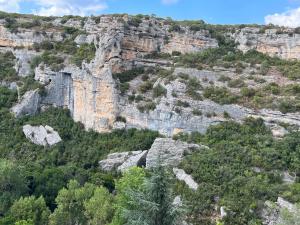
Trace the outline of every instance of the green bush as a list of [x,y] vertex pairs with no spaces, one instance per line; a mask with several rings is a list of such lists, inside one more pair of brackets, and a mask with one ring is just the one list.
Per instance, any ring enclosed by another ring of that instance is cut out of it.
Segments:
[[81,67],[82,63],[84,60],[88,63],[95,58],[96,49],[94,44],[83,44],[78,48],[77,48],[76,52],[72,57],[72,62],[79,67]]
[[139,67],[131,70],[129,70],[119,73],[117,73],[113,74],[113,78],[116,79],[117,79],[122,83],[129,82],[139,76],[145,72],[144,68],[143,67]]
[[236,96],[233,94],[227,89],[223,87],[217,87],[211,86],[213,87],[208,87],[204,89],[203,96],[217,103],[222,104],[233,104],[237,102],[238,100],[238,96]]
[[188,102],[180,100],[177,100],[176,105],[177,106],[186,108],[191,106],[190,105]]
[[166,96],[167,92],[167,91],[162,85],[158,84],[157,86],[153,88],[153,98],[161,97],[162,96]]
[[144,82],[144,83],[140,85],[139,90],[141,93],[145,93],[153,88],[154,83],[151,81],[148,81]]
[[14,67],[16,58],[15,57],[11,51],[10,51],[3,53],[1,51],[0,56],[0,81],[4,81],[2,80],[9,81],[13,81],[18,79],[17,73]]
[[232,88],[240,88],[245,86],[245,82],[240,78],[239,78],[237,79],[236,79],[228,81],[228,86]]
[[138,104],[137,107],[140,112],[147,112],[155,110],[156,106],[157,105],[153,102],[148,102],[146,103]]

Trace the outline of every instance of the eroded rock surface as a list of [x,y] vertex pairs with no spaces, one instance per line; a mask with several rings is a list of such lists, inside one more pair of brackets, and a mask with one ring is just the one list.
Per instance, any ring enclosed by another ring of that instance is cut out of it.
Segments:
[[199,185],[194,180],[191,175],[186,174],[186,172],[184,170],[176,168],[173,168],[173,171],[177,179],[181,181],[185,182],[188,187],[193,190],[197,190]]
[[29,91],[25,93],[20,102],[21,103],[16,104],[11,110],[16,117],[19,117],[27,115],[34,115],[38,112],[40,101],[40,99],[39,90],[37,89],[33,91]]
[[115,169],[119,171],[124,172],[130,168],[130,167],[137,166],[141,166],[145,164],[145,156],[147,153],[147,151],[132,151],[134,152],[129,152],[113,153],[108,155],[106,159],[99,161],[99,165],[102,170],[107,171],[111,171]]
[[[295,205],[287,201],[280,197],[279,196],[276,203],[275,203],[268,201],[265,203],[265,207],[263,211],[262,212],[263,224],[266,225],[277,225],[286,224],[286,222],[284,221],[296,222],[296,225],[300,218],[300,209]],[[292,219],[291,217],[293,217],[293,221]]]
[[62,141],[62,140],[58,133],[51,127],[47,125],[45,126],[36,126],[27,125],[23,126],[23,132],[28,139],[33,143],[38,145],[47,146],[51,146],[56,144]]
[[169,138],[157,138],[154,142],[149,150],[149,151],[146,158],[146,168],[150,168],[154,167],[159,163],[164,166],[177,166],[183,158],[186,155],[196,151],[201,151],[201,148],[208,148],[205,146],[200,146],[195,144],[191,144]]

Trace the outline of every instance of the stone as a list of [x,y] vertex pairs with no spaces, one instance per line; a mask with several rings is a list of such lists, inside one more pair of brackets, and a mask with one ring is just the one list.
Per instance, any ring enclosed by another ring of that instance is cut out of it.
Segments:
[[132,167],[137,166],[145,166],[146,158],[146,154],[147,156],[148,151],[143,151],[138,154],[130,156],[128,158],[123,164],[118,167],[118,171],[125,172]]
[[267,30],[263,33],[260,33],[260,28],[253,28],[247,27],[236,31],[234,34],[230,34],[233,38],[238,43],[238,48],[244,52],[254,49],[260,52],[267,54],[271,56],[277,56],[284,59],[300,59],[300,35],[298,34],[289,35],[288,33],[278,34],[276,33],[277,29],[271,29]]
[[25,134],[26,138],[30,140],[33,143],[37,145],[46,146],[51,146],[56,144],[62,141],[62,140],[58,133],[51,127],[46,125],[45,127],[41,125],[42,126],[38,126],[24,125],[23,128],[23,133]]
[[99,161],[99,165],[101,170],[106,171],[118,170],[119,171],[124,172],[130,168],[130,167],[137,166],[144,161],[145,156],[147,153],[147,151],[134,151],[132,152],[127,152],[113,153],[108,155],[106,159]]
[[22,98],[20,102],[11,108],[12,113],[18,118],[26,115],[34,115],[38,112],[40,101],[39,89],[34,90],[28,91],[27,91]]
[[266,201],[264,205],[265,206],[261,213],[262,221],[263,225],[279,225],[284,224],[283,218],[282,217],[282,213],[286,211],[296,217],[300,215],[300,210],[296,205],[289,202],[280,197],[278,197],[277,202]]
[[157,164],[160,160],[161,165],[166,166],[171,166],[175,167],[178,166],[178,165],[185,155],[190,154],[193,152],[198,151],[204,148],[209,148],[205,146],[201,146],[194,144],[189,144],[178,140],[174,140],[170,138],[157,138],[152,145],[148,152],[146,159],[146,168],[151,168],[157,166]]
[[184,181],[189,188],[196,191],[197,190],[199,185],[194,180],[191,175],[186,174],[186,172],[184,170],[176,168],[173,168],[173,171],[176,176],[177,179],[181,181]]
[[276,126],[271,128],[272,135],[276,138],[282,138],[289,133],[285,128],[278,125]]
[[282,180],[284,183],[291,184],[295,183],[297,178],[296,174],[291,175],[288,171],[284,171],[286,172],[283,172],[282,177],[283,177]]
[[181,207],[183,204],[180,196],[179,195],[175,197],[173,201],[173,205],[176,206]]
[[221,219],[222,219],[227,216],[227,213],[224,206],[221,206],[220,209],[220,213]]
[[126,123],[118,121],[114,123],[113,124],[112,130],[113,129],[121,129],[121,130],[126,128]]

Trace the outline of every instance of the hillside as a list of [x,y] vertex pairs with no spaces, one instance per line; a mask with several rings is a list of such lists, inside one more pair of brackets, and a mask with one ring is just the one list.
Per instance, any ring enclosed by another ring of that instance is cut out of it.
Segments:
[[[0,224],[125,224],[127,218],[122,218],[121,208],[132,207],[125,204],[127,186],[145,191],[141,181],[155,177],[155,167],[158,157],[171,180],[172,197],[180,198],[184,206],[184,224],[298,224],[298,204],[300,200],[300,138],[300,32],[298,28],[294,29],[274,26],[246,25],[213,25],[200,21],[177,21],[142,15],[132,16],[125,14],[84,17],[71,16],[59,17],[41,17],[29,15],[0,13],[0,191]],[[102,208],[96,203],[113,202],[113,207]],[[64,202],[77,202],[72,209]],[[37,212],[36,208],[43,208],[43,213]],[[27,204],[35,209],[23,208]]]

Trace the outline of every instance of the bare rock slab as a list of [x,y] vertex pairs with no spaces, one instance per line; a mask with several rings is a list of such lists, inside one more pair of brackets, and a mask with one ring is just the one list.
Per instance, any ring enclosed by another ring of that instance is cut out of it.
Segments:
[[39,92],[38,94],[38,89],[35,90],[27,91],[22,98],[21,102],[11,108],[12,113],[18,118],[26,115],[35,115],[37,112],[39,107],[40,97]]
[[27,125],[23,126],[23,133],[25,134],[26,138],[30,140],[33,143],[37,145],[46,146],[51,146],[56,144],[62,141],[62,140],[58,133],[51,127],[47,125],[45,127],[41,125],[42,126],[36,126]]
[[170,166],[177,167],[180,162],[183,158],[184,156],[200,150],[204,148],[209,148],[206,146],[202,146],[195,144],[191,144],[177,140],[174,140],[170,138],[157,138],[154,142],[149,151],[146,158],[146,168],[151,168],[157,166],[158,161],[164,166]]
[[134,166],[137,166],[144,162],[146,157],[147,151],[132,151],[134,152],[129,152],[113,153],[108,155],[107,159],[99,161],[99,165],[102,170],[107,171],[111,171],[116,169],[119,171],[123,172]]
[[193,190],[197,190],[199,185],[194,180],[191,175],[188,175],[184,170],[176,168],[173,168],[173,171],[177,179],[181,181],[185,182],[188,187]]

